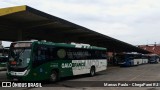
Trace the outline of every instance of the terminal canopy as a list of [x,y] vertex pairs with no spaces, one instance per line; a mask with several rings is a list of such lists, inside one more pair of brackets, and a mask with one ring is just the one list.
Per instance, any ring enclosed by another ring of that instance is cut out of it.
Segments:
[[70,43],[71,42],[83,43],[101,47],[105,47],[109,50],[107,51],[116,52],[135,52],[144,53],[148,53],[150,52],[141,49],[132,45],[121,41],[102,34],[91,30],[81,26],[75,24],[65,20],[43,12],[32,8],[28,6],[18,6],[14,7],[4,8],[0,9],[0,39],[3,40],[8,41],[27,40],[35,39],[40,40],[44,40],[56,42]]

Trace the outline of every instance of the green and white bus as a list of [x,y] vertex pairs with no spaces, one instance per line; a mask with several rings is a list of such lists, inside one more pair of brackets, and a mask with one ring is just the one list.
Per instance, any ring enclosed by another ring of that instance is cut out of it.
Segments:
[[69,44],[63,43],[57,43],[42,41],[19,41],[11,43],[9,54],[9,60],[7,64],[7,78],[11,80],[28,81],[32,81],[49,80],[54,82],[55,81],[59,80],[59,78],[64,77],[76,75],[85,74],[89,74],[92,76],[94,76],[96,72],[102,71],[107,69],[106,48],[91,46],[87,44],[77,44],[73,43]]

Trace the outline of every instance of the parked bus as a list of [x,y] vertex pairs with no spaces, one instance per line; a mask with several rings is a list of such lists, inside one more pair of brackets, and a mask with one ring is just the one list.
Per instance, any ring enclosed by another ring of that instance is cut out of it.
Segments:
[[143,54],[142,55],[142,63],[145,64],[149,63],[149,60],[147,55]]
[[73,44],[57,43],[41,41],[18,41],[16,42],[11,43],[9,57],[9,61],[7,65],[7,78],[13,80],[33,81],[48,80],[55,82],[55,81],[59,80],[60,77],[72,76],[74,75],[87,74],[87,73],[94,77],[95,73],[107,69],[106,48],[91,46],[87,44],[79,44],[71,43]]
[[117,54],[116,57],[117,60],[119,65],[122,66],[131,66],[143,64],[142,54],[134,53],[127,53],[123,54]]
[[160,57],[156,54],[150,54],[148,55],[149,61],[149,63],[159,63],[160,59]]
[[0,71],[2,69],[6,69],[6,64],[8,61],[8,53],[9,49],[7,48],[1,48],[0,51]]

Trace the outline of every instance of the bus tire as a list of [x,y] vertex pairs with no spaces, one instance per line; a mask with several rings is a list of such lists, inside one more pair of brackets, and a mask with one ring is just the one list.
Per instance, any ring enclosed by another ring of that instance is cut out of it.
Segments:
[[50,81],[53,82],[57,82],[58,80],[58,72],[55,70],[54,69],[51,73],[50,77]]
[[95,71],[95,67],[93,65],[90,70],[90,75],[91,77],[95,76],[96,72]]

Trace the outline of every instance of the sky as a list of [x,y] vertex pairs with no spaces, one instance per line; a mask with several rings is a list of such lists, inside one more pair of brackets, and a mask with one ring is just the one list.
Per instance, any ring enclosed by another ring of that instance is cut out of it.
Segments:
[[[27,5],[34,8],[42,11],[47,13],[61,18],[77,24],[106,35],[117,39],[134,45],[150,44],[154,44],[155,43],[160,44],[160,14],[160,0],[0,0],[0,8],[15,6],[23,5]],[[10,43],[6,42],[2,42],[4,46],[9,46]]]

